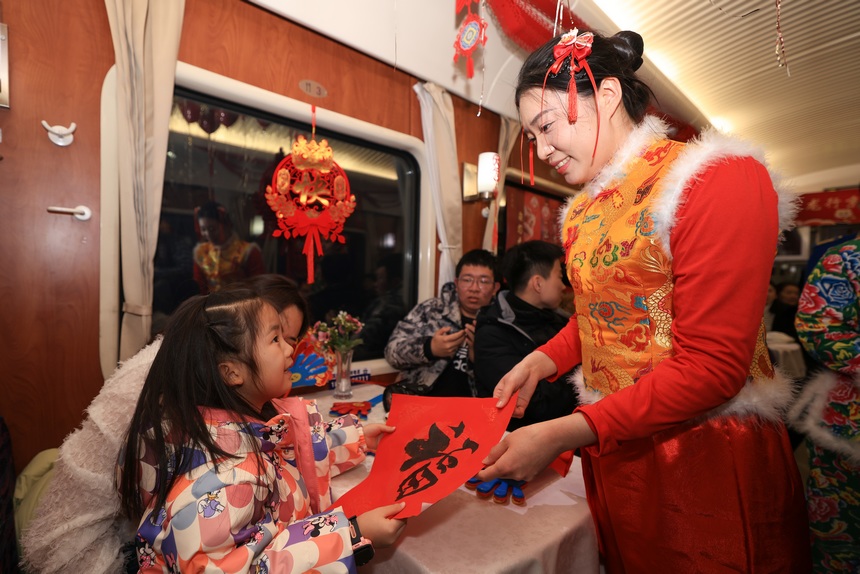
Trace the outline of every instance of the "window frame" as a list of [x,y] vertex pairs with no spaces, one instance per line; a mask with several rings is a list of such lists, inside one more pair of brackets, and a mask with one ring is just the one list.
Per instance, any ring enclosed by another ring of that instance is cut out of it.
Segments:
[[[99,350],[103,375],[108,378],[117,367],[121,313],[120,231],[116,132],[116,71],[114,66],[108,72],[102,86],[101,109],[100,289]],[[416,253],[417,293],[418,302],[433,297],[436,256],[436,216],[431,193],[425,144],[419,138],[318,107],[316,111],[316,124],[321,128],[408,153],[414,157],[419,169],[418,242]],[[176,68],[175,82],[176,86],[256,109],[299,122],[311,123],[311,105],[180,61]],[[368,369],[372,376],[396,371],[383,359],[355,362],[354,369]]]

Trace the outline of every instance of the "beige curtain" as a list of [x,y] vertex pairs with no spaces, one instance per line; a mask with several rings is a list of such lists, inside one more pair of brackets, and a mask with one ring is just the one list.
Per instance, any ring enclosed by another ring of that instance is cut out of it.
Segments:
[[117,74],[117,150],[118,160],[122,282],[124,303],[120,336],[120,361],[129,358],[145,345],[150,336],[153,289],[153,259],[156,247],[168,136],[168,122],[172,107],[175,70],[185,4],[185,0],[105,0],[115,53]]
[[439,243],[438,247],[441,252],[437,288],[437,293],[441,291],[441,286],[455,279],[455,267],[462,255],[462,195],[458,164],[453,106],[450,95],[443,89],[431,82],[415,84],[414,89],[420,101],[424,141],[426,146],[430,185],[436,216]]
[[502,115],[499,138],[498,151],[500,159],[500,179],[497,196],[491,202],[483,239],[483,248],[494,253],[498,253],[497,241],[498,237],[498,214],[500,205],[505,205],[505,173],[508,166],[509,157],[520,134],[520,122]]

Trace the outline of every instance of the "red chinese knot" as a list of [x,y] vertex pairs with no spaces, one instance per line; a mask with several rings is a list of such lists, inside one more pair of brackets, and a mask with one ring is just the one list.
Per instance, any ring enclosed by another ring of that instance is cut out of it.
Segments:
[[278,227],[272,236],[285,238],[307,236],[302,252],[306,255],[308,283],[314,283],[314,247],[317,255],[322,255],[321,237],[327,238],[333,242],[346,243],[342,233],[346,219],[355,211],[356,198],[350,191],[348,179],[343,169],[334,162],[332,149],[325,138],[319,142],[313,139],[308,142],[304,136],[299,135],[292,147],[291,152],[277,165],[271,185],[266,187],[266,202],[277,217]]

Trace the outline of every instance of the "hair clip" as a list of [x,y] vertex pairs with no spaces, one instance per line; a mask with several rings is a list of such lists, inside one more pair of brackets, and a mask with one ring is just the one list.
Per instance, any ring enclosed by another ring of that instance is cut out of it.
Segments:
[[[572,30],[562,35],[559,41],[553,49],[554,62],[548,69],[544,79],[543,91],[550,73],[555,75],[560,72],[565,61],[570,57],[570,78],[568,84],[568,121],[573,124],[578,118],[577,101],[577,91],[575,77],[575,73],[584,69],[591,82],[596,100],[597,96],[597,86],[593,74],[587,61],[587,57],[591,54],[594,36],[592,32],[578,33],[578,28]],[[592,156],[592,160],[596,153],[600,122],[598,106],[594,106],[597,113],[597,135]],[[543,92],[541,101],[543,102]]]

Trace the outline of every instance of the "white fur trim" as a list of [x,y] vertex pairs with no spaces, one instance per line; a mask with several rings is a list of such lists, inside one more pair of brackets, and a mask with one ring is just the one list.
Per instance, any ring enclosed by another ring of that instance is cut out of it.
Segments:
[[[783,420],[784,414],[794,397],[794,381],[777,370],[773,379],[748,380],[740,392],[727,402],[715,408],[695,420],[737,416],[741,418],[751,415],[755,415],[765,420],[774,422]],[[576,388],[580,404],[594,404],[605,397],[601,392],[586,388],[581,368],[577,369],[569,378],[570,383]]]
[[[676,222],[676,214],[679,207],[683,205],[687,189],[699,180],[700,176],[708,167],[733,157],[751,157],[764,165],[768,172],[778,196],[779,230],[787,230],[793,228],[793,221],[799,208],[799,196],[795,195],[779,174],[768,165],[763,150],[754,144],[727,135],[713,129],[707,129],[697,138],[688,142],[671,166],[663,180],[663,192],[654,205],[654,214],[657,221],[657,233],[668,257],[671,259],[670,236]],[[584,186],[582,192],[594,198],[611,183],[626,176],[625,168],[632,159],[639,157],[646,148],[656,141],[666,137],[667,126],[661,119],[647,115],[644,120],[634,129],[610,161],[595,178]],[[563,209],[559,210],[559,230],[562,230],[569,209],[579,194],[568,199]]]
[[[825,370],[818,373],[805,384],[800,396],[787,415],[792,427],[807,435],[816,445],[844,456],[854,465],[860,464],[860,443],[855,436],[853,442],[850,437],[841,437],[834,435],[831,431],[823,422],[824,412],[829,403],[828,398],[829,394],[840,381],[840,377],[838,373],[829,370]],[[856,376],[853,383],[860,390],[860,376]]]
[[638,157],[651,145],[655,142],[666,137],[668,127],[666,123],[654,116],[646,116],[640,124],[635,127],[607,165],[603,167],[594,179],[584,186],[583,191],[587,192],[593,199],[613,181],[625,178],[627,174],[626,168],[630,161]]
[[733,416],[742,417],[754,415],[771,422],[778,422],[784,420],[785,413],[794,399],[795,389],[795,381],[776,368],[774,379],[749,379],[740,392],[727,402],[705,414],[703,418],[723,418]]
[[788,187],[776,173],[768,166],[762,149],[750,143],[724,134],[714,129],[707,129],[697,138],[688,142],[683,150],[672,164],[662,183],[663,190],[660,196],[654,203],[654,212],[657,223],[657,232],[667,256],[671,257],[670,236],[676,222],[676,211],[683,205],[687,189],[699,181],[705,170],[711,166],[734,157],[751,157],[766,167],[778,196],[779,230],[790,228],[799,207],[798,197],[792,194]]
[[[592,198],[596,197],[612,181],[623,178],[626,174],[625,169],[630,160],[640,156],[646,149],[656,141],[666,137],[668,126],[664,121],[654,116],[646,116],[643,120],[631,133],[612,158],[591,181],[584,185],[581,191],[568,198],[564,206],[559,212],[558,230],[563,230],[564,222],[572,204],[582,193],[587,193]],[[565,237],[561,237],[562,245]]]

